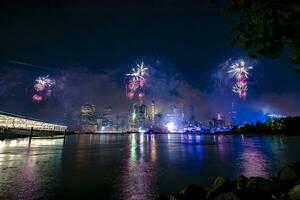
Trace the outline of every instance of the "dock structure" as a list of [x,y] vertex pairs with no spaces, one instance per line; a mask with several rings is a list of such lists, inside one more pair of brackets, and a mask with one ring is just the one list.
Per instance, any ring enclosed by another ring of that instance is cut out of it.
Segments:
[[67,126],[52,123],[46,122],[39,120],[18,115],[0,111],[0,128],[3,129],[23,129],[30,130],[32,129],[38,131],[47,131],[62,132],[66,131],[67,127]]

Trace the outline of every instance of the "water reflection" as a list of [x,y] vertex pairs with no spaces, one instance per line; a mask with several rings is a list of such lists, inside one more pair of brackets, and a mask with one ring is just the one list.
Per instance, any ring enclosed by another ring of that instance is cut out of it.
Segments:
[[10,140],[0,141],[0,199],[22,199],[26,200],[37,199],[44,199],[47,195],[46,190],[46,186],[51,187],[54,182],[51,178],[50,174],[55,174],[58,165],[60,158],[62,149],[57,151],[53,148],[58,146],[62,147],[63,143],[63,139],[49,140],[37,139],[33,139],[30,145],[28,139],[24,139],[20,140]]
[[300,137],[264,136],[223,136],[172,134],[164,135],[120,134],[82,135],[68,136],[65,140],[61,139],[50,140],[33,139],[30,146],[28,139],[0,141],[0,199],[74,199],[91,197],[97,199],[151,200],[158,191],[165,194],[180,190],[188,183],[194,183],[205,186],[210,184],[215,177],[221,175],[231,179],[241,174],[248,176],[272,176],[284,163],[298,161]]
[[242,137],[243,145],[241,153],[241,161],[240,161],[242,169],[241,173],[246,176],[258,176],[267,177],[271,175],[270,172],[274,170],[270,164],[276,162],[277,159],[281,159],[281,163],[278,163],[279,165],[285,163],[285,159],[282,152],[278,151],[278,147],[282,144],[282,137],[275,137],[263,136],[255,138],[247,137]]
[[242,174],[249,177],[250,176],[261,176],[266,177],[268,174],[267,165],[266,167],[267,162],[266,161],[266,157],[263,153],[259,148],[255,146],[255,141],[247,140],[246,139],[244,143],[245,145],[244,149],[242,152],[242,156],[241,154],[242,159],[241,164],[242,162]]
[[129,157],[125,156],[123,159],[123,166],[121,169],[121,195],[120,193],[121,199],[128,200],[142,200],[151,199],[155,193],[155,184],[157,176],[156,171],[157,147],[156,142],[155,135],[145,135],[141,134],[137,135],[133,134],[128,137],[129,141]]

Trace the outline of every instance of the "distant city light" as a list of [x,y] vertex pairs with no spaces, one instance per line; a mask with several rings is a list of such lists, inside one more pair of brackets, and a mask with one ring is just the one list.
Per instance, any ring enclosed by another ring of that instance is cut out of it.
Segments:
[[177,130],[177,128],[174,122],[168,122],[166,125],[166,126],[168,130],[168,131],[172,132],[176,132]]
[[147,131],[145,130],[140,127],[139,126],[138,132],[141,133],[145,133]]

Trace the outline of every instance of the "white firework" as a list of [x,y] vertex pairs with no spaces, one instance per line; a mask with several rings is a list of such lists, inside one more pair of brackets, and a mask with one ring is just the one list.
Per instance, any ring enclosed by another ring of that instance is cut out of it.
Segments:
[[253,67],[252,66],[248,66],[244,59],[239,59],[239,60],[235,62],[231,65],[229,70],[228,73],[230,73],[232,77],[236,77],[234,78],[239,79],[245,78],[247,79],[249,75],[249,70],[253,69]]

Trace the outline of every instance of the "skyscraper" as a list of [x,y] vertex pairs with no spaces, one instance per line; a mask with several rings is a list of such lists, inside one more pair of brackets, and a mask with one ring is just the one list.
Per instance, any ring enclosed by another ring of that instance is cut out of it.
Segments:
[[155,103],[156,102],[152,101],[151,108],[151,124],[152,126],[155,125],[155,116],[156,112]]
[[139,128],[143,129],[147,128],[147,122],[148,116],[147,118],[148,114],[147,111],[147,107],[146,105],[142,103],[139,107],[139,110],[138,114],[139,112],[138,120],[139,124],[138,122]]
[[112,107],[109,106],[105,108],[103,113],[102,116],[102,124],[101,131],[113,131],[113,120],[112,111]]
[[80,123],[82,132],[86,133],[90,132],[95,133],[97,130],[96,110],[96,109],[95,105],[88,104],[84,104],[86,105],[81,106],[80,113],[80,117],[81,121]]

